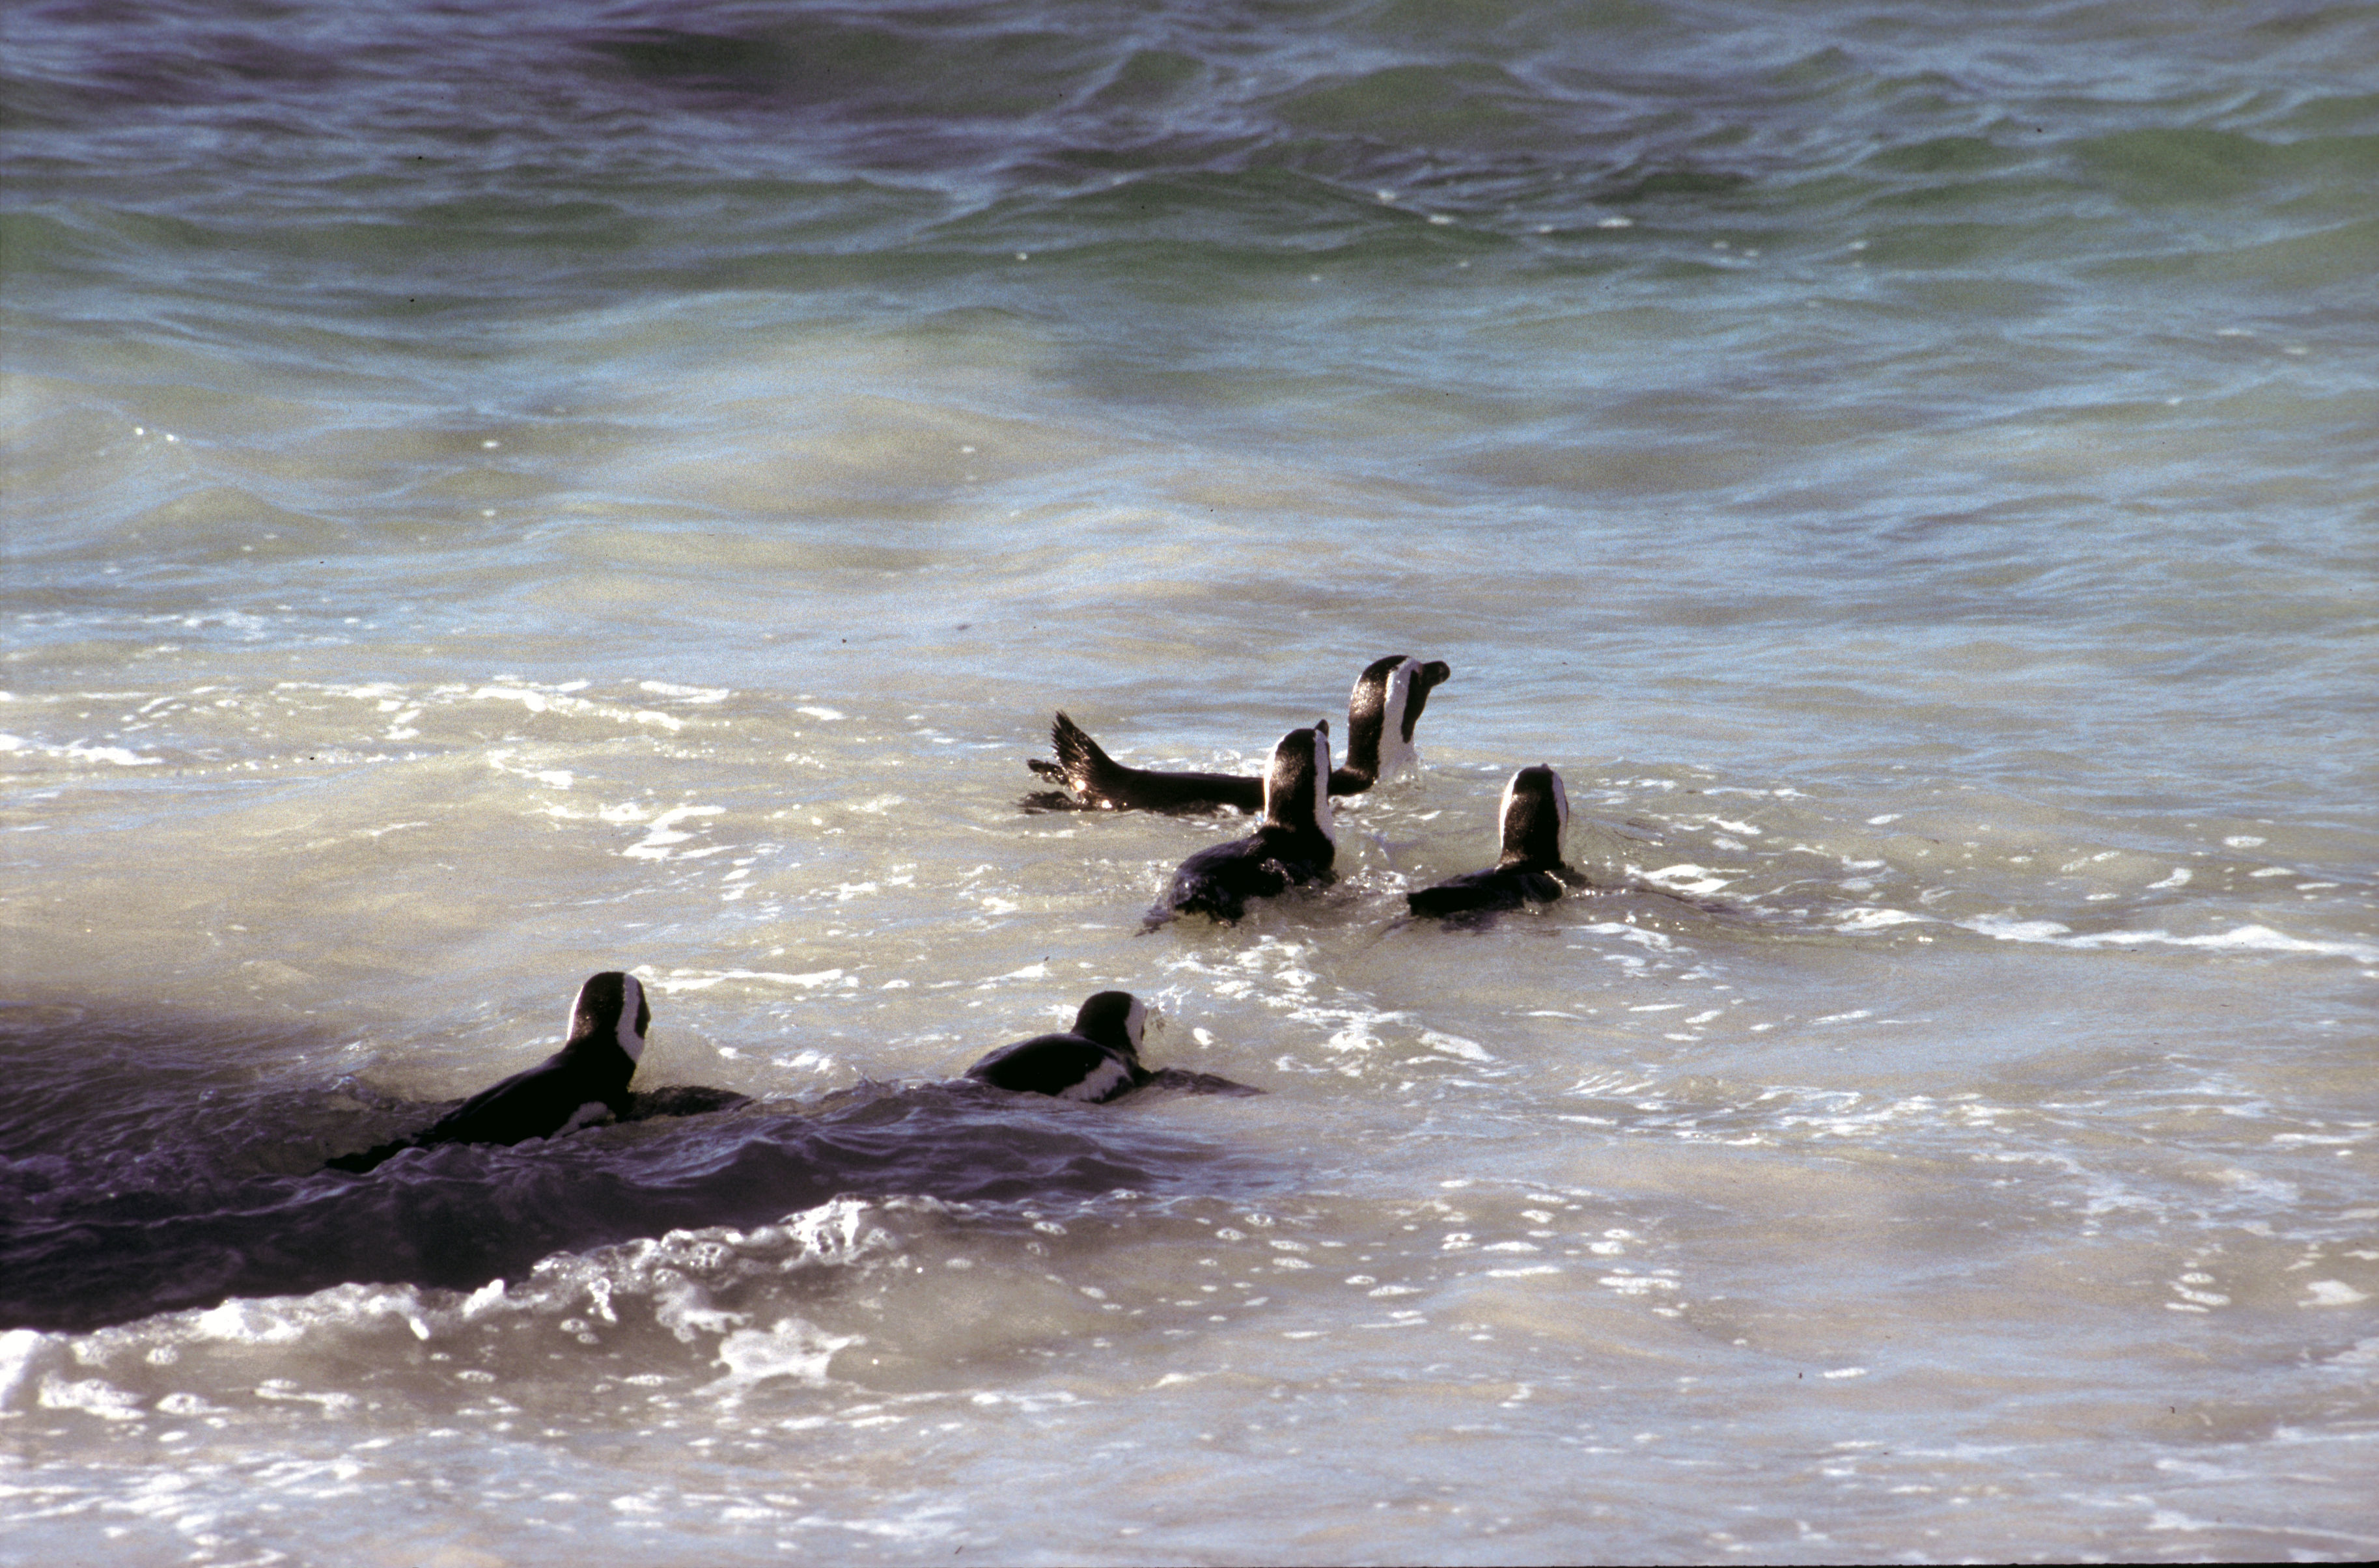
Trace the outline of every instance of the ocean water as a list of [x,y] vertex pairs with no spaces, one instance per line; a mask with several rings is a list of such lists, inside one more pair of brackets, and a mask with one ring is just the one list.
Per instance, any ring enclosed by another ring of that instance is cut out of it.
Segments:
[[[0,1563],[2361,1560],[2379,1553],[2379,10],[2351,4],[1676,3],[120,5],[78,0],[5,13],[0,732]],[[1340,806],[1340,880],[1250,916],[1140,931],[1172,867],[1245,821],[1024,810],[1059,706],[1135,765],[1254,770],[1282,731],[1334,715],[1361,666],[1399,651],[1453,666],[1419,726],[1420,770]],[[613,966],[646,977],[656,1017],[638,1086],[719,1085],[754,1104],[508,1148],[447,1147],[356,1179],[319,1168],[550,1052],[577,982]],[[1153,1003],[1149,1060],[1265,1091],[1043,1104],[949,1083],[966,1063],[1113,985]],[[1402,920],[1405,891],[1491,862],[1501,783],[1533,762],[1563,772],[1587,891],[1476,931]]]

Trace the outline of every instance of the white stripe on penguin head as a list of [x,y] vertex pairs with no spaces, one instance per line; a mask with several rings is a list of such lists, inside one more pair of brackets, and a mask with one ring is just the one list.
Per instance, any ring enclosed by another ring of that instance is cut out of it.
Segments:
[[1329,783],[1332,766],[1326,721],[1314,730],[1313,817],[1321,832],[1334,842],[1334,825],[1329,791]]
[[616,1029],[618,1043],[633,1063],[640,1062],[646,1038],[636,1031],[636,1020],[643,1008],[644,998],[641,984],[634,976],[622,974],[622,1007]]
[[1382,731],[1379,743],[1378,778],[1383,780],[1417,761],[1417,750],[1406,736],[1405,716],[1410,704],[1413,681],[1421,667],[1419,660],[1407,656],[1390,674],[1382,712]]

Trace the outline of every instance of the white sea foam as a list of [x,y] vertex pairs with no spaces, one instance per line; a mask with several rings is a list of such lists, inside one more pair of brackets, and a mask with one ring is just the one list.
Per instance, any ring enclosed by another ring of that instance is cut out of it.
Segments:
[[62,1338],[25,1327],[0,1332],[0,1412],[13,1409],[21,1391],[34,1384],[34,1378],[43,1362],[63,1355]]
[[622,850],[621,853],[628,858],[660,860],[671,859],[671,846],[687,841],[694,836],[692,832],[678,830],[676,824],[689,819],[722,814],[725,808],[715,806],[681,806],[665,811],[646,824],[646,836],[636,843]]
[[719,971],[679,970],[650,982],[651,986],[665,993],[700,992],[731,981],[754,981],[813,990],[838,981],[855,983],[855,980],[839,968],[803,972],[788,972],[738,969]]
[[1955,923],[1966,929],[2001,940],[2047,943],[2081,949],[2153,946],[2168,946],[2223,951],[2296,953],[2341,957],[2363,963],[2379,963],[2379,944],[2297,938],[2260,924],[2242,925],[2228,932],[2185,936],[2160,930],[2076,935],[2064,923],[2044,920],[2024,921],[2003,916],[1982,916]]
[[91,746],[74,742],[64,748],[63,754],[80,760],[103,762],[120,766],[144,766],[160,765],[163,759],[151,756],[143,756],[126,748],[112,746]]
[[1433,1050],[1467,1061],[1484,1063],[1495,1060],[1494,1055],[1477,1042],[1445,1032],[1424,1029],[1419,1033],[1420,1043]]
[[42,1378],[38,1396],[38,1405],[45,1409],[79,1411],[104,1420],[117,1422],[139,1419],[143,1410],[139,1398],[100,1379],[70,1380],[53,1375]]
[[1725,889],[1739,873],[1719,871],[1692,862],[1680,862],[1653,870],[1640,870],[1631,866],[1629,871],[1642,879],[1681,893],[1698,896],[1713,895]]
[[121,746],[92,745],[78,740],[62,745],[50,744],[11,734],[0,734],[0,753],[29,752],[81,762],[93,762],[126,767],[158,766],[165,759],[143,755]]
[[1915,923],[1940,923],[1933,918],[1904,911],[1870,906],[1863,906],[1847,911],[1836,924],[1836,929],[1847,933],[1884,929],[1899,925]]
[[518,703],[529,713],[541,713],[558,706],[584,707],[590,705],[560,703],[558,699],[544,693],[521,687],[484,685],[467,694],[470,701],[499,701]]
[[733,694],[731,689],[687,686],[646,679],[639,683],[639,690],[658,695],[672,697],[700,705],[709,705],[722,702]]

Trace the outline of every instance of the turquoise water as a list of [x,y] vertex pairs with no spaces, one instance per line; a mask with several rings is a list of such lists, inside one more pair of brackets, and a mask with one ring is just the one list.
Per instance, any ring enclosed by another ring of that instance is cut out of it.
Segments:
[[[1827,5],[776,6],[16,7],[3,19],[6,651],[1,671],[0,1561],[605,1561],[1411,1562],[2371,1557],[2379,1358],[2372,546],[2379,512],[2379,16],[2367,6]],[[1174,865],[1245,824],[1020,810],[1058,706],[1136,765],[1248,769],[1391,651],[1452,664],[1419,730],[1422,771],[1341,807],[1338,884],[1246,921],[1134,935]],[[646,977],[656,1025],[638,1085],[721,1084],[755,1107],[407,1162],[366,1182],[315,1172],[547,1053],[576,982],[610,966]],[[1113,984],[1157,1005],[1150,1059],[1265,1089],[1082,1107],[986,1102],[941,1080]],[[1400,923],[1403,891],[1491,862],[1502,781],[1539,761],[1562,770],[1591,892],[1477,933]]]

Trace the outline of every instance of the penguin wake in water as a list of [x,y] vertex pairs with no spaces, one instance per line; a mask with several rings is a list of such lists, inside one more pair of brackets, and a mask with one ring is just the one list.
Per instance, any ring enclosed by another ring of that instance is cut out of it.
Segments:
[[1500,809],[1501,857],[1495,867],[1461,875],[1407,895],[1409,907],[1415,916],[1459,916],[1517,909],[1531,900],[1548,901],[1560,898],[1564,886],[1585,887],[1588,879],[1563,861],[1563,839],[1570,814],[1564,787],[1557,773],[1546,765],[1519,768],[1506,784]]
[[1332,772],[1327,721],[1288,732],[1275,746],[1262,785],[1262,821],[1254,835],[1211,847],[1190,857],[1176,871],[1164,899],[1149,915],[1144,926],[1150,930],[1180,913],[1204,913],[1227,923],[1240,919],[1250,899],[1275,896],[1290,887],[1332,880],[1334,856],[1332,813],[1324,783]]
[[[1251,814],[1262,806],[1262,778],[1214,773],[1136,769],[1116,762],[1064,712],[1058,712],[1050,733],[1058,760],[1031,759],[1026,766],[1036,774],[1064,786],[1069,793],[1055,791],[1027,797],[1027,805],[1047,809],[1121,810],[1139,809],[1179,813],[1213,811],[1228,805]],[[1393,654],[1374,661],[1360,673],[1348,697],[1348,759],[1330,775],[1331,796],[1360,794],[1417,761],[1412,736],[1431,692],[1450,677],[1450,665]]]
[[534,1139],[554,1137],[633,1114],[635,1099],[627,1089],[645,1046],[651,1013],[641,982],[622,971],[607,971],[589,977],[576,995],[565,1046],[544,1062],[484,1090],[421,1131],[390,1143],[328,1161],[325,1167],[363,1174],[406,1149],[457,1142],[513,1144]]

